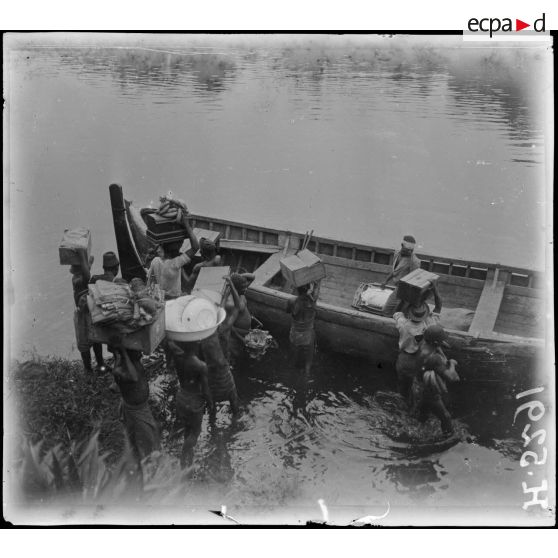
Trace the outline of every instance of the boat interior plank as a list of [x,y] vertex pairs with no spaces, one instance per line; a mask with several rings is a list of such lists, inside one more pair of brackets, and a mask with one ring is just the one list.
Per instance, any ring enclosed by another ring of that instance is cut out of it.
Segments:
[[472,323],[469,330],[472,335],[492,332],[496,323],[505,288],[505,282],[488,280],[486,282],[478,303]]
[[508,286],[506,288],[498,317],[494,329],[497,333],[502,333],[532,337],[543,337],[544,331],[545,309],[544,298],[531,296],[520,296],[512,293],[516,292],[517,287]]

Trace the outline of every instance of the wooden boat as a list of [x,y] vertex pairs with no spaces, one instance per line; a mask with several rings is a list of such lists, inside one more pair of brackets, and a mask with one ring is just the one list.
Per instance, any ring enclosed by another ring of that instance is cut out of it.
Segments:
[[[520,385],[539,374],[544,356],[545,313],[543,274],[532,270],[423,254],[418,254],[423,268],[440,275],[438,284],[444,307],[441,318],[450,338],[451,356],[459,360],[461,377],[466,380],[501,381]],[[396,360],[398,333],[391,318],[362,311],[353,307],[353,298],[360,284],[368,282],[381,282],[391,269],[393,250],[320,237],[314,237],[307,247],[319,255],[326,264],[327,277],[323,280],[315,325],[319,346],[325,349],[371,360],[371,370]],[[286,312],[287,301],[293,296],[280,273],[279,260],[300,248],[304,239],[302,234],[196,215],[192,215],[192,226],[221,233],[220,251],[227,265],[255,273],[256,278],[247,293],[251,311],[273,335],[285,335],[290,325],[290,317]],[[123,277],[145,276],[145,256],[151,242],[145,235],[146,227],[138,210],[125,200],[120,185],[111,185],[110,190],[115,230]],[[455,316],[469,318],[456,325]]]

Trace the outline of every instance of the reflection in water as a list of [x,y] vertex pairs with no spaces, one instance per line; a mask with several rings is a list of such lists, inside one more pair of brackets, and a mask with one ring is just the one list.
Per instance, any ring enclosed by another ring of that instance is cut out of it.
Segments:
[[202,94],[224,91],[228,82],[234,80],[236,66],[232,57],[226,54],[218,54],[203,52],[188,54],[160,51],[153,49],[110,49],[100,48],[85,52],[73,52],[59,51],[61,63],[68,65],[71,70],[79,72],[80,76],[94,83],[100,74],[107,75],[107,66],[111,76],[126,95],[139,93],[141,91],[158,95],[163,92],[171,98],[184,86],[189,85]]

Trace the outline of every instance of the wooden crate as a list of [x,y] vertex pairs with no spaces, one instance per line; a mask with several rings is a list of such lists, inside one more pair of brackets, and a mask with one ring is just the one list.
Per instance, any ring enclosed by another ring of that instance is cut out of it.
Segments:
[[422,269],[416,269],[402,278],[400,280],[397,287],[397,297],[412,304],[418,303],[426,291],[430,289],[432,282],[435,282],[440,276]]
[[322,280],[326,275],[325,266],[319,257],[306,249],[295,255],[288,256],[280,260],[280,266],[282,274],[288,282],[297,287],[308,284],[312,282]]
[[[214,267],[202,267],[192,291],[192,295],[209,296],[216,304],[223,305],[228,294],[228,286],[224,277],[230,275],[230,266],[218,266]],[[211,296],[214,292],[215,297]]]
[[66,229],[59,247],[60,265],[80,265],[82,262],[79,255],[79,251],[85,251],[87,260],[89,260],[91,253],[91,235],[89,230],[81,227],[71,229]]
[[90,341],[95,342],[109,344],[109,340],[112,336],[117,335],[122,339],[122,346],[127,349],[137,350],[147,354],[152,354],[165,337],[165,313],[163,308],[157,315],[152,323],[134,332],[126,334],[121,334],[112,326],[95,325],[91,324],[89,328],[89,337]]

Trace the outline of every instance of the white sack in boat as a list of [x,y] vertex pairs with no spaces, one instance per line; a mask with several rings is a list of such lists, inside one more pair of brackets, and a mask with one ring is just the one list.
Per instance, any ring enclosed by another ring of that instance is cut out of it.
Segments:
[[369,286],[361,293],[361,302],[365,305],[371,308],[376,309],[381,309],[384,305],[390,295],[392,291],[389,289],[382,289],[378,287],[373,286]]

